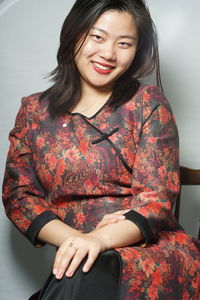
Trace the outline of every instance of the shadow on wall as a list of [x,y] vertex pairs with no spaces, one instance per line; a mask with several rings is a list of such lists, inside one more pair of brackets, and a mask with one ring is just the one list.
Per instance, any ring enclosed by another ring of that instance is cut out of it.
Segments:
[[23,276],[28,279],[32,286],[35,291],[41,288],[41,286],[47,278],[48,275],[51,271],[52,266],[55,254],[55,248],[47,245],[40,248],[35,248],[12,224],[10,227],[10,234],[8,242],[9,249],[12,249],[12,257],[17,269],[21,271],[19,272],[25,275]]
[[181,204],[180,219],[180,223],[183,227],[187,233],[197,238],[200,224],[199,207],[199,195],[200,197],[199,190],[199,186],[183,186],[181,192]]

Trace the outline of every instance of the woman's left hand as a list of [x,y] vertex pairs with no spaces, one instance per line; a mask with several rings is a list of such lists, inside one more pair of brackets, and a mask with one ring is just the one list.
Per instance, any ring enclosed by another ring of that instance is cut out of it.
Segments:
[[131,210],[129,209],[125,209],[127,210],[120,210],[113,213],[104,215],[104,217],[102,219],[97,225],[94,231],[97,229],[101,228],[107,225],[115,223],[122,221],[126,219],[124,215],[126,213]]
[[69,237],[65,242],[64,241],[57,251],[54,263],[53,269],[53,273],[57,279],[61,279],[65,273],[67,277],[72,277],[75,272],[85,257],[88,257],[83,267],[83,272],[88,272],[94,263],[100,253],[106,250],[106,247],[101,239],[95,236],[95,233],[90,232],[92,233],[82,234],[80,232],[80,236]]
[[78,236],[72,236],[63,242],[57,251],[54,263],[53,272],[57,279],[61,279],[65,273],[67,277],[72,277],[75,272],[85,257],[87,257],[86,261],[83,267],[83,272],[88,272],[91,268],[100,253],[104,251],[108,250],[108,248],[104,238],[101,237],[98,230],[108,225],[119,222],[125,220],[125,216],[122,215],[131,209],[126,209],[128,210],[123,210],[117,211],[113,213],[105,215],[92,232],[85,234],[80,233]]

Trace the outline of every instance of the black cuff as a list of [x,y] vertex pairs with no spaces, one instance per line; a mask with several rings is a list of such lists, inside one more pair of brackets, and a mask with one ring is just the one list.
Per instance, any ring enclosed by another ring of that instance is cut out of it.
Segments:
[[153,233],[149,224],[148,220],[143,216],[137,212],[132,210],[130,210],[130,211],[124,214],[124,215],[128,221],[129,220],[137,225],[141,231],[145,239],[146,243],[149,243],[153,238]]
[[43,242],[37,239],[37,235],[44,225],[51,221],[55,219],[59,219],[58,216],[57,216],[50,211],[45,211],[36,217],[31,224],[25,234],[26,236],[29,240],[34,246],[39,247],[46,244]]

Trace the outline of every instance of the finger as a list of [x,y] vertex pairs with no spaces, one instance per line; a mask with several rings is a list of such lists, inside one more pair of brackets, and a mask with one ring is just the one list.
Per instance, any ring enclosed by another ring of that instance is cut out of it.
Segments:
[[101,221],[101,222],[105,222],[110,221],[117,219],[123,219],[126,217],[120,212],[115,212],[115,213],[107,215],[105,215]]
[[120,210],[115,212],[111,214],[108,214],[104,215],[104,216],[101,221],[109,220],[113,218],[114,217],[120,217],[124,218],[124,214],[128,212],[129,211],[131,210],[129,209],[125,210]]
[[113,218],[102,221],[99,223],[98,223],[96,227],[97,229],[109,224],[117,222],[117,218],[115,218],[111,217]]
[[87,249],[79,249],[75,254],[66,272],[66,276],[68,277],[72,277],[75,272],[76,271],[80,264],[86,256],[88,251]]
[[104,215],[104,216],[101,221],[97,224],[96,229],[102,228],[104,226],[109,224],[116,223],[118,221],[125,220],[126,217],[122,214],[124,214],[129,211],[131,210],[129,209],[125,210],[123,210],[117,211],[111,214],[108,214]]
[[111,218],[109,219],[107,218],[106,220],[102,220],[101,222],[97,224],[96,229],[98,229],[110,224],[117,223],[118,221],[122,221],[126,219],[126,217],[122,215],[117,216],[116,214],[115,216],[113,215],[109,217]]
[[129,211],[131,210],[129,209],[125,210],[120,210],[113,213],[115,215],[122,215],[128,212]]
[[54,264],[53,269],[53,273],[57,279],[61,279],[63,276],[70,263],[71,259],[72,259],[76,252],[76,249],[73,247],[68,247],[64,249],[63,250],[64,246],[63,248],[58,250],[56,255]]
[[89,271],[96,260],[100,252],[101,251],[95,250],[91,251],[90,251],[88,255],[88,257],[85,264],[84,265],[82,270],[84,271],[82,272],[86,272],[85,273]]
[[111,216],[114,214],[107,214],[103,216],[102,221],[105,221],[113,217]]
[[109,224],[115,223],[119,220],[117,218],[113,218],[112,216],[112,219],[101,221],[101,222],[97,224],[96,229],[102,228],[103,227]]
[[64,256],[64,250],[65,250],[63,245],[62,244],[58,250],[57,249],[56,255],[54,260],[53,269],[53,274],[56,275],[56,273],[57,273],[60,266],[60,265],[62,258],[63,254]]
[[120,216],[116,216],[115,218],[120,221],[120,220],[124,220],[125,218],[125,216],[123,215],[118,215]]
[[125,216],[123,215],[114,215],[114,214],[110,216],[111,217],[107,219],[100,222],[101,225],[101,222],[103,226],[104,225],[117,222],[118,221],[124,220],[125,218]]

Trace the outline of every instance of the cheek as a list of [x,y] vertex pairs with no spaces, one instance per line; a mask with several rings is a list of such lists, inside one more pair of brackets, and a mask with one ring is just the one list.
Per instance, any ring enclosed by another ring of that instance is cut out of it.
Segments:
[[131,55],[129,55],[125,56],[121,55],[120,64],[121,66],[127,69],[131,64],[133,62],[135,55],[135,51],[134,54],[132,52]]
[[89,57],[95,54],[98,50],[98,46],[93,44],[92,42],[88,42],[84,47],[81,52],[82,56],[87,57]]

